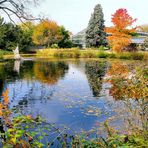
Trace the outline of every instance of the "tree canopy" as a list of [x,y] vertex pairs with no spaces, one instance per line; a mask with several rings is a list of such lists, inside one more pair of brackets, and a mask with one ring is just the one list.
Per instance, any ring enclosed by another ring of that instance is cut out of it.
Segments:
[[48,20],[44,20],[40,22],[35,28],[33,35],[33,40],[35,44],[40,45],[44,45],[48,47],[49,47],[53,44],[55,44],[62,39],[62,36],[60,32],[60,28],[59,27],[55,21]]
[[60,47],[62,48],[67,47],[71,47],[71,44],[69,31],[68,31],[62,26],[60,26],[54,21],[46,19],[47,20],[43,20],[38,24],[37,25],[34,30],[32,38],[34,43],[38,45],[47,46],[45,47],[50,47],[54,45],[55,44],[56,44]]

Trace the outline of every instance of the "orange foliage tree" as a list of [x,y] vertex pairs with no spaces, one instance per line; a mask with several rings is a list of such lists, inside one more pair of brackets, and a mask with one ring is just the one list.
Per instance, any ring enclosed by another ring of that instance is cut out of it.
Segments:
[[43,45],[48,47],[52,45],[53,44],[57,44],[62,38],[62,36],[60,30],[60,25],[59,27],[55,21],[47,20],[48,19],[41,21],[35,28],[33,34],[32,39],[33,37],[33,42],[38,45]]
[[112,23],[115,25],[112,27],[106,28],[106,32],[110,34],[110,36],[108,36],[108,40],[110,45],[111,46],[113,51],[118,52],[124,51],[123,50],[123,48],[127,46],[131,43],[131,35],[136,32],[136,26],[135,28],[131,28],[132,24],[137,20],[135,19],[133,19],[128,13],[126,9],[119,9],[115,12],[116,13],[112,15]]

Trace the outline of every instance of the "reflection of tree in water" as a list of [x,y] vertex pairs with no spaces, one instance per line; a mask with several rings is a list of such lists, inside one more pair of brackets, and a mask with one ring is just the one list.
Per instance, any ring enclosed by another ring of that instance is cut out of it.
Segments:
[[[55,84],[60,78],[64,77],[65,74],[68,69],[68,65],[62,62],[42,62],[26,61],[20,64],[20,72],[14,71],[14,61],[8,61],[0,65],[0,94],[1,96],[2,91],[6,88],[8,84],[13,82],[15,84],[15,80],[16,81],[16,85],[13,85],[14,86],[10,89],[12,93],[11,101],[14,101],[17,97],[19,93],[23,92],[26,87],[25,85],[27,85],[28,90],[27,91],[29,92],[26,92],[19,103],[21,104],[23,103],[24,105],[27,104],[28,100],[41,99],[42,97],[44,101],[45,100],[47,99],[46,89],[44,85],[45,84],[39,83],[39,84],[34,81],[34,77],[41,82],[43,82],[49,84]],[[55,89],[51,88],[51,92],[48,92],[48,98],[53,95],[54,90]],[[36,88],[37,90],[40,84],[39,92],[38,96],[34,95],[34,92]]]
[[[142,129],[147,131],[148,129],[148,118],[147,120],[148,112],[148,67],[144,64],[139,67],[138,67],[131,69],[130,70],[130,65],[123,64],[119,63],[116,63],[111,66],[107,73],[110,77],[109,78],[109,82],[111,83],[111,87],[109,93],[117,100],[121,100],[124,102],[125,106],[125,111],[129,113],[128,114],[126,120],[128,123],[130,128],[138,129],[142,128]],[[121,111],[120,110],[121,114],[119,115],[121,115],[125,112]]]
[[19,74],[16,70],[15,72],[14,65],[15,67],[15,61],[10,61],[6,62],[2,65],[0,65],[0,71],[1,75],[0,73],[1,78],[5,79],[3,80],[8,80],[9,82],[14,81],[18,79],[21,79],[25,77],[29,77],[33,76],[33,62],[31,61],[25,61],[24,63],[20,64],[20,72]]
[[57,82],[60,78],[64,77],[65,74],[68,69],[68,65],[63,62],[37,62],[36,64],[35,62],[34,69],[35,78],[43,83],[52,84],[58,83]]
[[87,62],[85,66],[85,70],[89,83],[90,86],[92,90],[93,94],[95,97],[99,97],[100,92],[102,88],[102,79],[104,76],[106,72],[107,64],[107,63],[103,61],[99,62],[98,61],[95,61],[91,62]]
[[20,65],[20,73],[18,73],[18,72],[14,70],[14,61],[7,61],[3,63],[0,66],[0,96],[2,92],[4,87],[5,87],[7,86],[4,86],[8,84],[6,83],[13,82],[16,80],[22,79],[25,78],[31,78],[33,75],[33,62],[29,61],[27,61]]

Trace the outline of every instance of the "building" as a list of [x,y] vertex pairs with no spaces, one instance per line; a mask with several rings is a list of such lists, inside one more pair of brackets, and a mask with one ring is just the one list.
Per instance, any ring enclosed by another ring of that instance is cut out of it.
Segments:
[[72,36],[72,41],[75,46],[82,48],[86,48],[85,38],[86,32],[85,34],[86,30],[85,28],[84,30],[83,30],[79,32],[75,35]]

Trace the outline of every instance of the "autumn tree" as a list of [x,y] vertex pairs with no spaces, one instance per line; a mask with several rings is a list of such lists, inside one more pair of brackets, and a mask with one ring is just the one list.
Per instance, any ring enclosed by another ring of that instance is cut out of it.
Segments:
[[89,22],[86,32],[86,46],[89,47],[98,47],[102,45],[106,45],[107,41],[106,43],[106,34],[104,30],[105,26],[104,25],[104,17],[101,5],[99,4],[97,5],[96,5],[94,9],[94,13],[92,14],[90,19]]
[[39,45],[43,45],[47,47],[49,47],[54,44],[58,44],[58,43],[62,38],[61,31],[60,33],[60,28],[55,21],[49,20],[46,19],[46,20],[41,21],[35,28],[33,33],[33,37],[32,37],[35,44]]
[[124,47],[128,46],[131,42],[131,40],[132,34],[136,32],[136,28],[131,28],[131,27],[136,20],[137,19],[133,19],[128,13],[126,9],[118,9],[112,16],[112,23],[115,25],[112,27],[106,28],[106,32],[110,34],[108,37],[108,40],[111,47],[113,51],[118,52],[119,52],[123,51]]

